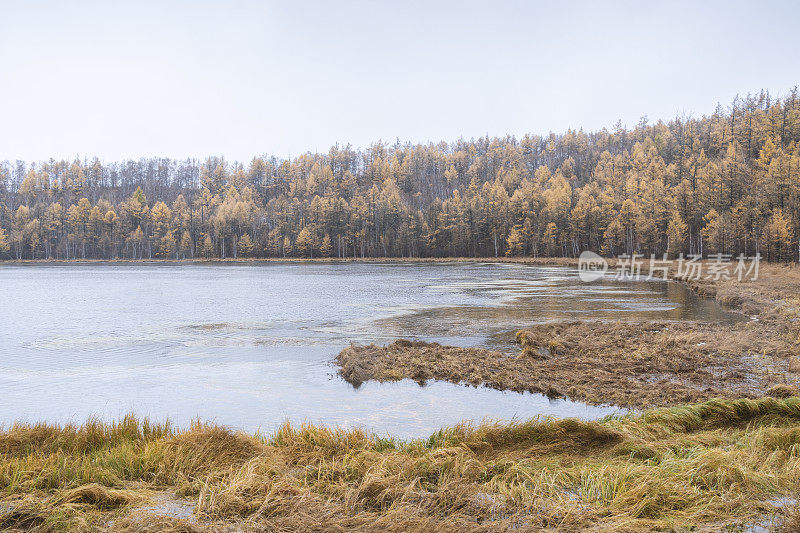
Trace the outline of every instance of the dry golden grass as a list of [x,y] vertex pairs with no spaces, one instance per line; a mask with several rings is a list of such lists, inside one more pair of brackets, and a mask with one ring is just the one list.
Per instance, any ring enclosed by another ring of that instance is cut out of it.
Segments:
[[[91,422],[84,427],[18,426],[1,433],[0,529],[38,531],[346,531],[478,531],[539,530],[652,531],[697,527],[715,530],[768,522],[776,526],[796,524],[800,469],[800,399],[719,400],[594,422],[543,419],[510,424],[463,425],[439,431],[424,441],[400,442],[356,431],[285,426],[268,440],[198,424],[183,432],[128,419],[114,426]],[[179,514],[154,504],[165,494],[193,513]]]

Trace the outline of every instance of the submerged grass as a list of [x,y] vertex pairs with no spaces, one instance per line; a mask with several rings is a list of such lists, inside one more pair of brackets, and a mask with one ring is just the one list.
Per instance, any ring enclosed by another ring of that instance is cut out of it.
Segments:
[[[197,423],[184,432],[127,417],[122,423],[105,425],[95,421],[81,427],[15,426],[0,433],[0,530],[150,531],[377,530],[475,531],[530,530],[644,531],[698,528],[715,530],[767,523],[788,528],[797,521],[796,500],[800,487],[800,398],[715,400],[592,422],[540,419],[510,424],[461,425],[438,432],[428,439],[406,442],[381,438],[362,432],[307,426],[283,426],[270,440]],[[183,516],[155,506],[164,495],[192,513]]]

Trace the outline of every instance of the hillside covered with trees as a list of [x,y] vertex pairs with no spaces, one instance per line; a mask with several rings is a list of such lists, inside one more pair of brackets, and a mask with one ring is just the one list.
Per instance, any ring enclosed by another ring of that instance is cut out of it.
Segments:
[[531,255],[536,256],[574,256],[587,249],[607,254],[760,253],[769,260],[797,260],[800,253],[800,97],[796,89],[779,99],[765,92],[739,99],[707,116],[651,124],[644,118],[632,130],[621,127],[593,132],[573,131],[545,136],[504,137],[421,145],[376,143],[363,150],[337,146],[324,154],[305,154],[290,160],[259,156],[244,165],[215,157],[203,161],[154,159],[108,163],[92,160],[0,163],[0,258],[13,259],[252,257],[406,257]]

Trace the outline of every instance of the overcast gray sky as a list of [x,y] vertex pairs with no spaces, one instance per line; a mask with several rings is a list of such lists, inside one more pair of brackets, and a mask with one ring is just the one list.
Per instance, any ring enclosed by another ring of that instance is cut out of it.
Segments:
[[757,2],[501,2],[358,2],[154,1],[108,2],[0,0],[0,160],[99,155],[105,161],[138,156],[201,157],[215,154],[246,161],[256,154],[294,155],[307,151],[325,151],[336,142],[362,147],[375,140],[424,142],[492,135],[559,132],[571,127],[592,130],[612,126],[619,119],[631,127],[645,114],[653,121],[685,113],[700,115],[713,112],[715,105],[763,88],[782,94],[800,82],[800,3],[787,1]]

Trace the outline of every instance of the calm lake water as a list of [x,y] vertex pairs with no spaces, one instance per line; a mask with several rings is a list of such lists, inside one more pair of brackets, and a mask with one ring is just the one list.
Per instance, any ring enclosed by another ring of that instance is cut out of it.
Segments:
[[509,393],[437,382],[422,387],[408,380],[388,384],[367,383],[356,389],[338,377],[331,360],[349,343],[385,343],[401,337],[434,340],[448,344],[514,350],[513,331],[533,323],[557,319],[646,317],[672,319],[729,320],[733,317],[711,301],[697,298],[680,284],[656,281],[620,282],[608,279],[590,284],[580,283],[575,270],[517,265],[466,263],[415,264],[411,263],[239,264],[2,265],[0,271],[0,423],[7,425],[14,421],[81,422],[93,415],[110,420],[129,412],[186,426],[194,417],[251,432],[271,433],[285,420],[361,428],[405,438],[426,436],[437,429],[467,419],[526,419],[540,414],[597,418],[616,411],[613,407],[596,407],[530,394]]

